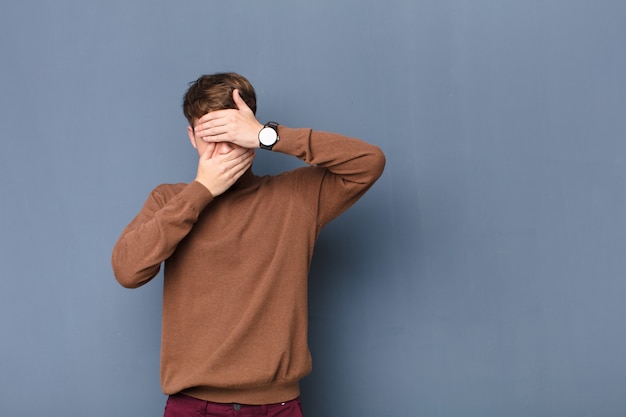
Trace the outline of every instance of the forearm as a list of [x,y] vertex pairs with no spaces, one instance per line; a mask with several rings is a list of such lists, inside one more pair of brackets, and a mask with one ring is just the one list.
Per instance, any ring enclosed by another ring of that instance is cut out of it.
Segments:
[[373,184],[381,175],[385,164],[385,157],[381,150],[376,146],[357,139],[334,133],[317,131],[306,128],[297,129],[279,126],[279,133],[280,139],[272,150],[294,156],[310,165],[314,165],[328,169],[333,174],[339,176],[346,181],[356,184],[369,185]]
[[357,201],[376,181],[382,173],[385,165],[385,156],[377,146],[369,144],[361,140],[327,132],[315,131],[308,129],[295,129],[279,126],[280,139],[272,150],[295,156],[310,165],[314,165],[323,169],[321,181],[310,192],[316,193],[318,221],[321,227],[340,214]]
[[112,261],[113,270],[116,278],[121,285],[128,288],[136,288],[150,281],[159,271],[161,263],[171,256],[178,244],[189,232],[196,222],[201,211],[212,199],[210,193],[200,184],[194,181],[188,185],[179,193],[166,201],[157,190],[153,191],[140,212],[130,224],[124,229],[113,250]]

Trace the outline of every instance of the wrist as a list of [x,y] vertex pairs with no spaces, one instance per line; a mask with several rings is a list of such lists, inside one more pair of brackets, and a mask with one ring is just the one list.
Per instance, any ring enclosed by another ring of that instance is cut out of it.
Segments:
[[197,177],[193,180],[203,186],[208,192],[212,194],[212,193],[209,187],[209,184],[207,183],[199,177]]
[[258,143],[260,148],[268,150],[272,150],[273,146],[279,141],[278,130],[279,124],[272,121],[268,121],[260,130],[258,136]]

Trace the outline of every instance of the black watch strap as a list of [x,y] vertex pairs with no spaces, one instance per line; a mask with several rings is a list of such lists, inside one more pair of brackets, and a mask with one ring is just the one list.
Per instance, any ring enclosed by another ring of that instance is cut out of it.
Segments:
[[278,128],[279,124],[275,122],[272,121],[268,121],[264,126],[264,128],[269,128],[273,129],[276,133],[276,142],[269,146],[264,144],[260,142],[260,148],[268,150],[272,150],[272,149],[275,144],[279,139],[278,132]]

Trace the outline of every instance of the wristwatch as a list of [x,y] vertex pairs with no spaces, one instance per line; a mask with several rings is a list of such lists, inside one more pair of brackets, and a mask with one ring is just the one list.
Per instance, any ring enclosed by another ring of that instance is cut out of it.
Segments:
[[278,132],[278,128],[279,124],[275,122],[270,121],[263,126],[258,135],[259,140],[260,148],[270,150],[272,150],[273,147],[279,139]]

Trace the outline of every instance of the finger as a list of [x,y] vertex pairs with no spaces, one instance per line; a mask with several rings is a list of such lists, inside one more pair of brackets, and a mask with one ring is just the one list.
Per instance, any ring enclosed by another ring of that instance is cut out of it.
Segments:
[[210,134],[206,136],[202,136],[197,139],[199,139],[205,142],[214,144],[222,142],[232,142],[230,139],[230,135],[227,133],[221,133],[219,134]]
[[235,103],[235,104],[239,110],[247,111],[251,111],[247,104],[246,103],[241,97],[238,89],[233,90],[233,99]]
[[237,149],[233,150],[230,152],[223,154],[222,153],[224,162],[229,162],[234,165],[235,164],[239,163],[242,159],[245,159],[247,153],[248,154],[250,150],[251,149],[247,149],[243,148],[241,149]]
[[241,166],[244,170],[248,168],[252,165],[255,155],[255,153],[253,152],[250,152],[246,153],[241,161]]
[[219,110],[212,110],[208,112],[203,115],[198,119],[197,123],[203,123],[223,116],[223,113],[229,109],[221,109]]
[[253,159],[256,155],[255,151],[251,149],[246,149],[246,151],[245,152],[241,154],[242,159],[244,160]]
[[197,129],[195,135],[197,139],[203,140],[207,142],[219,142],[228,141],[228,137],[229,135],[227,126],[218,126],[202,129]]
[[218,136],[220,135],[210,135],[206,133],[201,133],[196,136],[197,139],[209,143],[215,143],[225,141]]
[[208,145],[203,152],[201,156],[201,159],[206,159],[204,160],[211,159],[216,146],[216,144],[215,143],[208,143]]
[[220,163],[228,170],[232,172],[237,172],[241,170],[250,166],[252,162],[254,156],[254,152],[248,152],[240,153],[232,152],[228,154],[220,155],[221,161]]
[[196,124],[196,128],[204,129],[215,126],[223,125],[227,123],[226,117],[227,118],[231,112],[238,110],[230,109],[219,110],[211,111],[205,114],[197,120]]
[[200,126],[198,126],[196,132],[197,136],[201,138],[206,137],[210,137],[221,136],[219,141],[228,141],[228,135],[235,129],[237,121],[233,117],[229,116],[228,117],[224,117],[207,122]]
[[244,172],[252,166],[253,158],[252,156],[247,156],[247,157],[240,161],[235,165],[232,167],[232,171],[235,172],[237,177],[241,176]]
[[197,124],[195,128],[196,134],[200,136],[207,136],[211,133],[215,133],[220,130],[224,130],[227,125],[229,121],[226,117],[220,117],[222,118],[209,120]]

